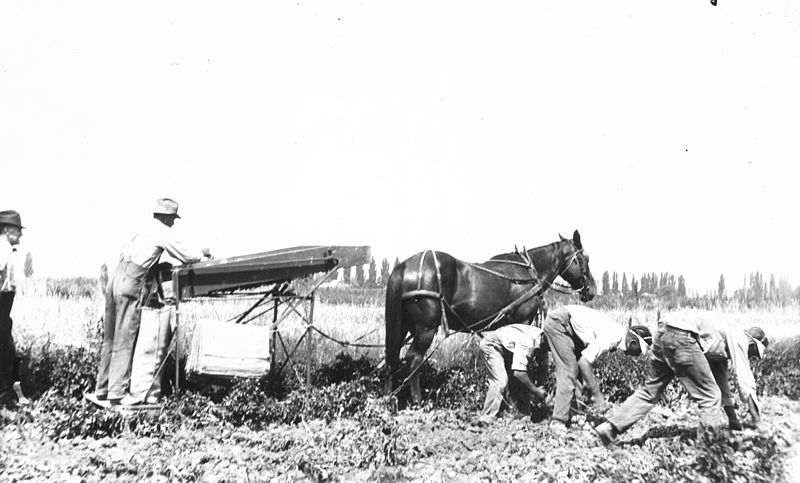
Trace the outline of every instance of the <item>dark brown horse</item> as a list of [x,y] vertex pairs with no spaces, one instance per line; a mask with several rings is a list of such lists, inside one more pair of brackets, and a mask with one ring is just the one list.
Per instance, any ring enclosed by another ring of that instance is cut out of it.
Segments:
[[385,344],[387,373],[386,392],[392,392],[400,362],[400,352],[407,334],[411,334],[413,339],[405,357],[409,369],[412,398],[417,403],[422,400],[417,371],[441,323],[451,330],[470,333],[493,329],[512,323],[530,323],[542,304],[542,294],[560,275],[586,303],[596,295],[596,284],[589,268],[589,257],[584,251],[577,229],[571,241],[560,236],[560,241],[526,251],[497,255],[485,263],[474,264],[461,261],[444,252],[430,251],[418,253],[394,267],[388,281],[385,308],[386,337]]

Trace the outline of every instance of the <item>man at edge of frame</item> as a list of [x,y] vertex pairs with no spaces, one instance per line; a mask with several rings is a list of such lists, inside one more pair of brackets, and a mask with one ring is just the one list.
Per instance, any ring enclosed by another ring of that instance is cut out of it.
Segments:
[[729,364],[738,384],[740,398],[746,406],[753,424],[757,425],[760,421],[760,405],[757,397],[755,380],[749,364],[749,357],[762,358],[769,342],[763,330],[758,327],[744,329],[724,320],[724,315],[708,311],[685,309],[662,316],[648,363],[647,378],[643,386],[636,390],[614,413],[607,421],[594,429],[603,444],[607,446],[647,414],[653,407],[670,381],[677,376],[694,402],[700,407],[700,426],[715,426],[720,405],[722,405],[731,429],[741,430],[742,426],[737,416],[727,376],[727,369]]

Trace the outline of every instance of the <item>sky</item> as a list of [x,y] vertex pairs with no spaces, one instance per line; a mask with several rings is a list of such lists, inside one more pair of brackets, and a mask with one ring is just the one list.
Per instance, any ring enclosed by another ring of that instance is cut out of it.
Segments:
[[425,249],[441,250],[468,261],[482,261],[497,253],[546,244],[579,230],[597,280],[604,270],[632,273],[665,272],[684,275],[689,290],[714,291],[722,273],[730,290],[739,287],[745,274],[757,270],[800,285],[796,169],[800,148],[800,3],[792,0],[720,0],[716,8],[706,0],[573,2],[153,2],[61,1],[3,2],[0,12],[0,209],[17,209],[26,228],[20,251],[31,251],[37,276],[97,276],[101,263],[113,264],[124,241],[149,218],[156,196],[177,199],[182,217],[174,229],[190,244],[209,247],[217,258],[301,245],[371,245],[375,258],[402,259]]

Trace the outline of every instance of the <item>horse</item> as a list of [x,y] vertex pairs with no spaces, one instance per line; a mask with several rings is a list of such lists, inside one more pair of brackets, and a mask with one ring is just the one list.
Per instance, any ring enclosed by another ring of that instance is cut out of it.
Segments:
[[530,323],[542,304],[542,295],[560,275],[584,303],[596,296],[596,284],[589,268],[589,257],[583,249],[579,232],[575,230],[572,240],[559,236],[560,240],[541,247],[497,255],[483,263],[467,263],[441,251],[424,251],[414,255],[394,267],[387,283],[385,310],[385,327],[386,393],[391,395],[400,364],[400,351],[407,341],[407,333],[413,338],[404,360],[409,369],[409,375],[406,380],[410,382],[413,402],[421,403],[421,395],[418,371],[440,325],[457,332],[478,333],[514,323]]

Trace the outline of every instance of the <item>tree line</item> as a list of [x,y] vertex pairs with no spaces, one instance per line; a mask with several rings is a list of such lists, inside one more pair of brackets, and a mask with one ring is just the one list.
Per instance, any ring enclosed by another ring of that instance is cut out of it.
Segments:
[[685,276],[681,275],[676,276],[667,272],[642,274],[638,276],[604,271],[598,284],[598,295],[595,300],[595,304],[618,307],[661,306],[669,308],[682,307],[710,308],[733,304],[750,307],[785,305],[800,302],[800,286],[792,288],[787,278],[777,279],[773,273],[767,278],[760,272],[753,272],[745,276],[741,288],[729,291],[724,274],[720,275],[716,290],[710,290],[705,293],[687,292]]

